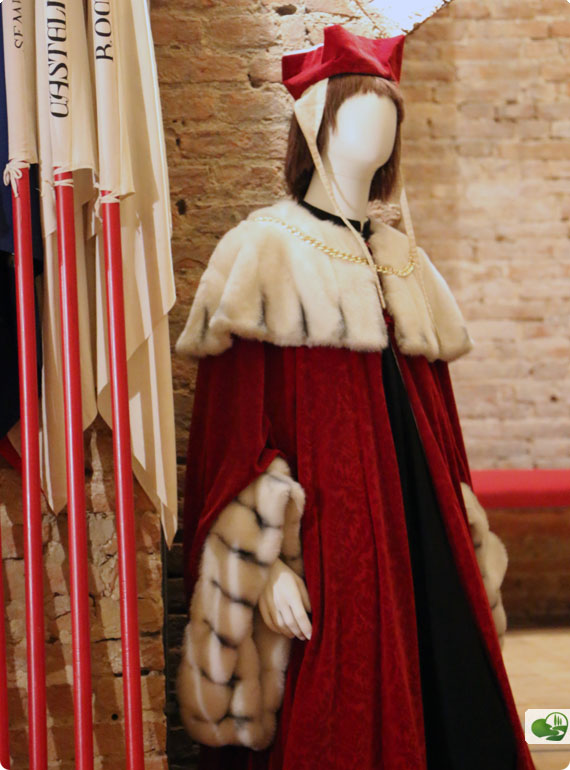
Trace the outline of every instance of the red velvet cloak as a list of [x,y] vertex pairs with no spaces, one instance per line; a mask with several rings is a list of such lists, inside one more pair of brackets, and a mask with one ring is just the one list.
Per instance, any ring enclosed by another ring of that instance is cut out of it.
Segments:
[[[271,747],[261,753],[241,748],[204,751],[201,767],[218,770],[349,770],[427,770],[413,585],[398,466],[382,384],[382,352],[365,353],[329,347],[279,347],[269,343],[235,338],[231,349],[200,361],[188,454],[184,520],[187,590],[192,593],[204,540],[220,511],[279,455],[284,457],[307,495],[301,533],[306,581],[311,601],[313,634],[309,642],[294,640],[276,738]],[[393,344],[427,459],[442,518],[460,578],[504,699],[517,745],[517,770],[533,770],[534,766],[520,725],[467,522],[460,482],[472,483],[446,362],[429,363],[424,356],[403,356]]]

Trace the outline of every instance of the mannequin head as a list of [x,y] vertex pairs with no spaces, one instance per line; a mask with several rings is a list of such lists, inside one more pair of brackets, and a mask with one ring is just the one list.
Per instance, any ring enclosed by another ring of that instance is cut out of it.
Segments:
[[[317,139],[317,144],[320,154],[328,156],[328,161],[333,167],[350,165],[355,175],[366,174],[372,164],[372,179],[369,195],[370,200],[388,200],[395,184],[400,157],[400,128],[404,115],[403,99],[398,88],[393,82],[380,77],[365,75],[339,75],[329,78],[325,107]],[[285,171],[288,189],[293,198],[299,201],[303,199],[313,176],[314,164],[304,136],[293,114],[289,134]]]
[[372,178],[377,169],[382,168],[389,160],[393,153],[398,125],[398,118],[396,105],[390,97],[371,92],[352,95],[342,103],[336,114],[334,124],[329,126],[328,134],[324,139],[321,155],[325,161],[325,165],[347,175]]

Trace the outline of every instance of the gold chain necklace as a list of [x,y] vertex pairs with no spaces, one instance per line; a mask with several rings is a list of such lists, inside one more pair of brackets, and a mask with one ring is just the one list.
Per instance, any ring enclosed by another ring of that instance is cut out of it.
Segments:
[[[324,252],[330,257],[354,263],[370,266],[366,259],[349,253],[338,250],[311,236],[278,218],[267,216],[254,217],[253,221],[268,222],[277,224],[298,237],[305,242]],[[410,259],[404,268],[399,270],[388,265],[375,265],[375,269],[379,274],[394,275],[400,277],[406,277],[410,275],[416,266],[417,262],[414,257],[410,257]]]

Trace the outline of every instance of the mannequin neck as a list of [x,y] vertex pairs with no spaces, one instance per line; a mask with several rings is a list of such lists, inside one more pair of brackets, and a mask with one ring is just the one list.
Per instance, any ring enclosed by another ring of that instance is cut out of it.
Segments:
[[[327,175],[331,183],[335,198],[343,215],[348,219],[358,220],[363,225],[367,218],[370,188],[376,167],[354,169],[354,163],[344,163],[337,159],[333,166],[325,150],[322,157]],[[318,173],[315,168],[304,199],[307,203],[333,214],[338,214]]]

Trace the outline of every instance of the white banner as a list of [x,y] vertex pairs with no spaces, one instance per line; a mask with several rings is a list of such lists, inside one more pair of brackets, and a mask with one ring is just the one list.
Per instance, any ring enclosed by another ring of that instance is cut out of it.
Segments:
[[96,155],[95,130],[87,38],[82,0],[36,0],[35,11],[36,68],[38,129],[44,259],[42,325],[43,350],[41,451],[42,455],[42,485],[51,508],[58,513],[67,502],[65,455],[65,415],[63,395],[57,230],[53,173],[54,166],[73,171],[79,318],[80,355],[83,419],[84,429],[92,423],[97,413],[95,385],[94,337],[95,311],[95,241],[85,231],[89,203],[95,201],[96,191],[93,182]]
[[131,151],[123,106],[125,99],[121,63],[120,30],[115,20],[116,4],[113,0],[89,0],[89,25],[90,45],[96,90],[98,143],[99,149],[99,184],[101,190],[109,192],[118,197],[123,197],[134,192],[134,184],[132,176]]
[[9,159],[32,164],[37,162],[35,92],[35,42],[34,19],[34,0],[5,0],[1,6],[3,26],[9,142]]
[[[153,43],[146,0],[89,0],[91,56],[96,82],[100,190],[109,192],[120,201],[131,432],[134,471],[139,482],[160,513],[167,543],[171,544],[177,525],[177,494],[174,417],[168,320],[167,315],[176,300],[170,242],[171,234],[170,199],[163,128]],[[97,238],[97,386],[99,411],[110,426],[112,418],[108,368],[103,240],[100,228]]]
[[38,50],[38,59],[45,57],[45,69],[42,74],[42,80],[38,82],[38,89],[47,89],[49,109],[53,166],[65,172],[84,168],[96,170],[96,142],[87,41],[83,3],[79,0],[41,0],[44,5],[44,13],[42,21],[44,26],[45,44],[43,55]]

